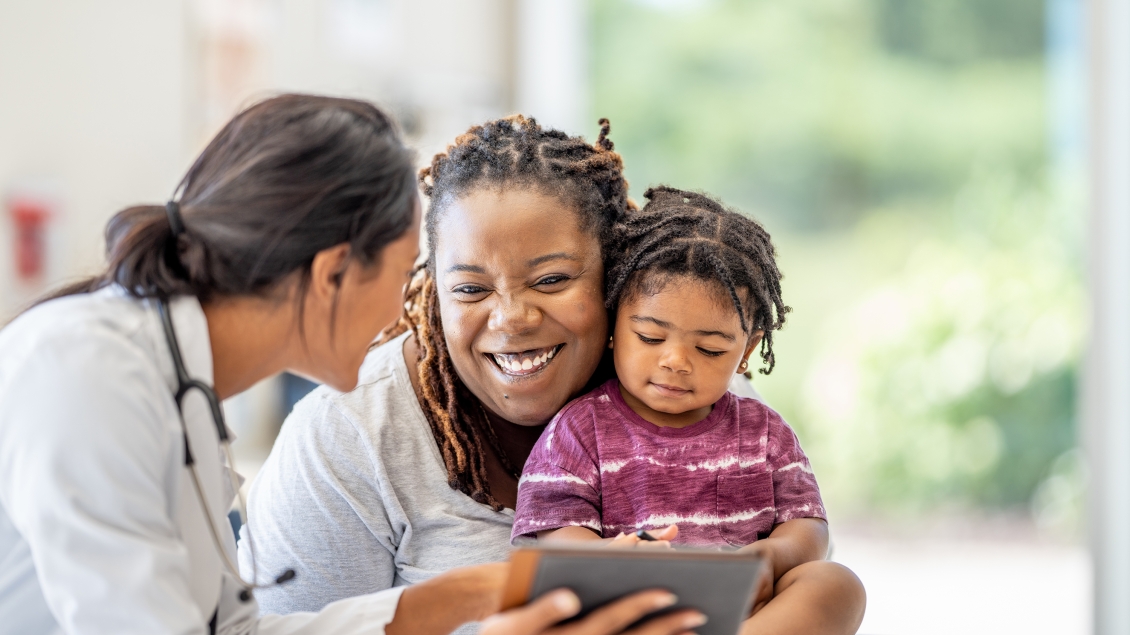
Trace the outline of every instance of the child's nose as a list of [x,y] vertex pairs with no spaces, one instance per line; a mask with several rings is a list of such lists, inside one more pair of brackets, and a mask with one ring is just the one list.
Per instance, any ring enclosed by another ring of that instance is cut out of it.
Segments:
[[691,372],[691,367],[689,359],[682,347],[677,346],[673,346],[665,349],[663,354],[660,359],[660,363],[661,367],[672,372],[683,374],[687,374]]

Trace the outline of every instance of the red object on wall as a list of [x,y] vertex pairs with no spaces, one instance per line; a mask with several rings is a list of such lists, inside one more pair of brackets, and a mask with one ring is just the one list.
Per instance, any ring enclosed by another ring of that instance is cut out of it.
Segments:
[[48,203],[27,199],[17,199],[10,202],[10,211],[14,226],[14,240],[15,270],[17,279],[24,282],[34,282],[43,277],[46,267],[47,224],[52,215]]

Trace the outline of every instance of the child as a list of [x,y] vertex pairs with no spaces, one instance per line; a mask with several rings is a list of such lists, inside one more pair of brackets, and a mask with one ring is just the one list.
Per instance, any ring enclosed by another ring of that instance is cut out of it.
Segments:
[[828,540],[825,512],[813,473],[793,431],[776,413],[756,400],[740,398],[726,390],[734,373],[747,373],[751,353],[760,345],[765,375],[775,366],[771,333],[782,326],[788,307],[782,303],[779,271],[768,233],[757,223],[700,194],[662,187],[647,191],[648,204],[617,227],[621,243],[608,277],[607,303],[617,311],[610,341],[617,377],[567,405],[548,426],[526,463],[520,486],[512,538],[635,542],[634,532],[646,530],[674,543],[710,547],[735,547],[762,553],[768,565],[744,631],[760,633],[854,633],[863,616],[863,588],[847,568],[824,561]]

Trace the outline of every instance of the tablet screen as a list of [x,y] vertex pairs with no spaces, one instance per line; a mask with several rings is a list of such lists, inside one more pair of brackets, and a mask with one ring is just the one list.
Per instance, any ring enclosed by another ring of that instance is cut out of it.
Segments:
[[509,607],[522,604],[556,588],[571,588],[582,602],[582,616],[607,603],[638,591],[658,588],[670,591],[679,598],[678,604],[668,611],[693,607],[708,616],[708,623],[695,631],[703,635],[735,635],[750,608],[754,586],[762,564],[759,556],[729,552],[689,550],[631,550],[553,547],[537,549],[520,549],[511,557],[512,569],[505,602]]

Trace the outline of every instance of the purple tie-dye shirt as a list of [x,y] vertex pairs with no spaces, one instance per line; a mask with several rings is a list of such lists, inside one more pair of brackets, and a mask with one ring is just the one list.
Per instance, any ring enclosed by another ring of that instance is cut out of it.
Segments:
[[745,545],[767,536],[775,525],[797,518],[827,518],[813,472],[794,432],[778,414],[760,402],[726,393],[704,420],[684,428],[659,427],[647,421],[631,410],[621,395],[617,380],[612,380],[567,405],[547,427],[527,461],[520,482],[512,540],[565,526],[587,526],[604,537],[674,524],[679,526],[678,544],[720,547]]

